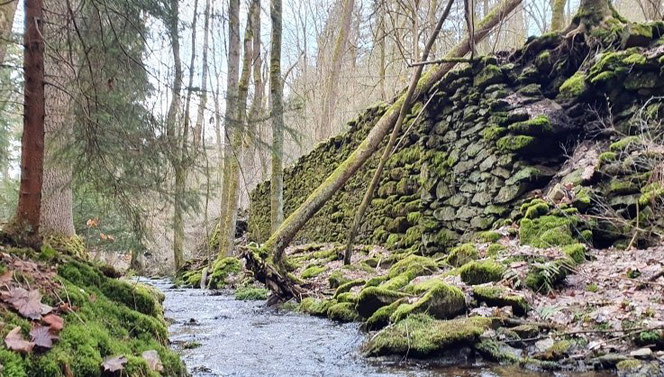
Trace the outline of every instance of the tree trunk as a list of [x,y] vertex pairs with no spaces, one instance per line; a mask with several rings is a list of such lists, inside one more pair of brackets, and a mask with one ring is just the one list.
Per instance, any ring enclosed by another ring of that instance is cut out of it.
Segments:
[[[240,46],[240,27],[239,16],[240,0],[229,0],[228,16],[229,20],[228,27],[229,42],[228,47],[228,70],[226,82],[227,86],[226,91],[227,94],[226,103],[224,125],[224,140],[226,141],[223,159],[222,188],[221,198],[222,202],[220,213],[220,231],[223,231],[225,216],[227,212],[231,181],[230,172],[230,161],[233,157],[233,153],[232,146],[230,142],[234,131],[237,127],[237,117],[236,119],[239,74]],[[221,257],[225,256],[227,251],[224,243],[220,242],[218,254]]]
[[207,86],[209,66],[208,63],[209,35],[210,11],[211,3],[210,5],[210,0],[206,0],[204,19],[204,33],[203,46],[202,61],[201,86],[198,109],[193,137],[194,149],[197,149],[201,143],[202,131],[204,124],[205,110],[207,103],[208,96],[207,95]]
[[552,31],[558,31],[563,29],[564,25],[564,15],[565,7],[567,0],[554,0],[552,6],[551,30]]
[[17,210],[15,222],[17,236],[24,232],[36,237],[39,231],[44,150],[44,131],[45,109],[44,82],[44,43],[42,38],[43,12],[43,2],[39,0],[25,0],[24,65],[24,102],[23,131],[21,147],[21,177]]
[[223,223],[224,225],[220,229],[220,235],[219,240],[221,247],[223,247],[226,255],[232,255],[234,243],[240,188],[239,182],[240,174],[240,164],[243,153],[245,141],[245,134],[247,118],[247,103],[250,74],[252,70],[252,62],[253,30],[254,14],[259,11],[259,1],[253,0],[249,8],[244,38],[244,53],[242,65],[242,72],[240,78],[238,89],[238,97],[236,113],[237,115],[237,127],[234,131],[232,146],[233,155],[226,160],[230,161],[229,172],[228,198],[226,204],[226,211]]
[[386,37],[385,12],[386,12],[384,4],[381,1],[378,6],[378,39],[377,37],[379,48],[379,67],[378,71],[380,92],[380,100],[387,100],[386,81],[386,43],[387,35]]
[[271,21],[272,27],[271,46],[270,69],[270,79],[272,134],[271,169],[271,183],[270,192],[271,214],[271,228],[274,233],[282,224],[284,216],[283,209],[283,168],[284,128],[283,105],[283,86],[281,72],[282,21],[282,0],[271,0]]
[[338,83],[347,43],[355,0],[344,0],[339,28],[339,32],[336,39],[330,65],[330,70],[324,95],[321,122],[319,126],[319,133],[316,138],[320,140],[328,137],[333,124],[337,98]]
[[[183,73],[180,55],[179,28],[179,0],[171,0],[171,13],[168,17],[167,27],[174,61],[174,79],[171,93],[172,97],[166,119],[167,137],[170,145],[177,146],[178,144],[177,126],[179,122],[182,101],[181,96]],[[175,199],[173,225],[174,229],[173,238],[173,248],[175,268],[177,270],[183,265],[184,259],[182,247],[183,243],[183,235],[178,230],[183,221],[181,218],[182,214],[180,210],[182,204],[178,200],[178,191],[180,182],[183,178],[180,170],[177,150],[168,154],[175,172]]]
[[[399,111],[403,105],[405,98],[405,94],[397,99],[387,110],[372,129],[367,137],[349,157],[337,167],[331,175],[321,183],[297,209],[286,219],[276,232],[275,231],[264,245],[265,250],[274,252],[274,261],[283,268],[283,251],[297,233],[306,223],[345,182],[356,173],[359,168],[366,162],[377,149],[389,130],[393,128],[399,116]],[[481,40],[522,1],[520,0],[504,0],[491,14],[476,26],[474,40]],[[453,68],[456,63],[452,62],[437,65],[428,71],[419,81],[413,94],[413,98],[417,99],[426,92],[449,71]],[[448,53],[446,57],[462,57],[470,52],[470,42],[468,37],[461,41]]]
[[72,191],[72,170],[70,162],[62,161],[62,154],[72,141],[74,120],[71,110],[72,98],[69,92],[77,75],[75,71],[76,57],[66,53],[69,42],[63,30],[72,30],[73,12],[69,7],[76,8],[75,4],[54,0],[48,0],[44,3],[47,17],[44,37],[48,42],[45,53],[44,64],[46,84],[45,89],[45,148],[40,225],[41,235],[55,235],[69,237],[76,235],[73,222]]
[[[413,95],[422,73],[424,66],[419,64],[415,69],[401,107],[399,111],[399,115],[391,133],[390,138],[377,167],[363,199],[357,211],[349,233],[346,249],[344,255],[344,264],[348,266],[351,262],[352,248],[360,224],[365,212],[373,198],[373,194],[380,180],[384,167],[390,156],[400,132],[404,119],[409,113],[411,109]],[[449,0],[446,8],[433,31],[422,54],[421,61],[426,61],[445,20],[447,19],[454,0]]]
[[10,0],[8,1],[3,1],[0,5],[0,64],[4,63],[4,59],[7,47],[11,33],[14,18],[19,1],[20,0]]

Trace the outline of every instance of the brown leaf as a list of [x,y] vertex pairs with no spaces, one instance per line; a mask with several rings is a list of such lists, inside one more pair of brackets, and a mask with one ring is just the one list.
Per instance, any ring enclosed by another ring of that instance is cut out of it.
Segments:
[[41,326],[37,326],[30,331],[30,334],[35,345],[35,346],[46,349],[49,349],[53,347],[53,341],[58,339],[58,337],[53,335],[49,330],[49,327]]
[[41,318],[43,308],[41,302],[42,294],[37,290],[28,291],[19,287],[17,288],[11,288],[9,292],[3,295],[3,299],[10,304],[23,316],[30,319],[37,320]]
[[25,340],[20,332],[21,328],[20,327],[16,327],[9,332],[5,338],[5,343],[8,349],[16,351],[22,353],[30,353],[32,350],[35,344],[31,342]]
[[7,284],[12,281],[13,275],[13,271],[9,270],[8,269],[5,273],[0,276],[0,284]]
[[52,332],[56,333],[62,330],[63,326],[64,326],[64,322],[63,318],[55,314],[50,314],[42,318],[42,321],[49,326]]
[[115,357],[106,358],[102,364],[104,371],[113,372],[120,371],[124,369],[124,365],[127,363],[128,359],[124,356],[117,356]]
[[158,352],[155,350],[147,350],[149,351],[144,351],[141,356],[145,359],[147,363],[150,370],[159,372],[163,371],[163,365],[160,359]]

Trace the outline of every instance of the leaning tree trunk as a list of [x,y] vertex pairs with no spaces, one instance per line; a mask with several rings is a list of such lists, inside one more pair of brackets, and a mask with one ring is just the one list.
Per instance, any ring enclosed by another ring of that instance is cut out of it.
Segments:
[[20,0],[10,0],[0,3],[0,64],[4,63],[4,58],[9,41],[9,36],[10,38],[14,18],[19,1]]
[[[353,223],[349,232],[346,249],[344,255],[344,264],[348,266],[351,262],[352,247],[363,216],[371,201],[375,190],[380,180],[384,167],[390,156],[400,132],[403,121],[410,111],[414,92],[421,76],[424,66],[419,64],[415,69],[403,101],[403,105],[399,111],[399,115],[391,133],[387,146],[386,146],[363,199],[355,215]],[[436,25],[433,32],[429,38],[421,57],[422,62],[426,61],[440,31],[451,10],[453,0],[449,0],[446,8]]]
[[45,113],[44,80],[44,43],[42,37],[43,15],[43,4],[41,0],[25,0],[24,66],[24,101],[23,130],[21,149],[21,175],[18,204],[13,232],[19,237],[24,232],[36,237],[39,231],[41,199],[42,175],[44,152],[44,123]]
[[74,4],[55,0],[46,0],[45,5],[46,23],[44,36],[48,43],[45,53],[44,64],[46,85],[45,90],[45,105],[46,109],[45,126],[45,148],[40,225],[41,235],[54,235],[68,237],[74,236],[72,188],[72,171],[71,164],[63,160],[62,156],[72,141],[73,133],[73,121],[71,89],[76,76],[76,53],[66,53],[69,42],[67,36],[72,29],[73,16],[69,6],[76,8]]
[[[354,152],[332,172],[283,223],[271,236],[263,246],[268,252],[273,252],[275,262],[283,270],[283,253],[285,248],[291,241],[297,233],[316,212],[344,185],[371,156],[375,152],[386,135],[395,125],[399,116],[399,112],[405,101],[405,93],[391,105]],[[521,0],[504,0],[489,16],[480,22],[475,29],[474,41],[478,41],[485,37],[491,30],[495,26],[520,4]],[[455,66],[456,62],[447,62],[436,65],[431,69],[419,80],[413,95],[416,99],[423,95],[448,72]],[[447,54],[448,58],[464,57],[470,50],[470,41],[468,37],[461,41]]]
[[282,0],[271,0],[271,18],[272,30],[271,41],[270,74],[271,113],[272,129],[271,174],[270,198],[271,224],[271,229],[274,233],[282,224],[284,216],[283,207],[283,185],[284,180],[283,171],[284,137],[283,94],[283,85],[281,73],[282,20]]

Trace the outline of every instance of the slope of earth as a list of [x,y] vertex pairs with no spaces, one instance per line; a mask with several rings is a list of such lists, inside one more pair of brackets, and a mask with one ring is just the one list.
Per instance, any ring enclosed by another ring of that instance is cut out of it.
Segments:
[[116,278],[118,274],[111,268],[90,263],[81,241],[72,240],[64,242],[47,242],[38,250],[17,247],[0,243],[0,335],[2,342],[0,349],[0,375],[8,377],[55,377],[60,376],[93,377],[112,375],[151,377],[164,376],[186,376],[186,371],[179,357],[168,348],[168,334],[161,303],[164,297],[157,291],[144,285]]

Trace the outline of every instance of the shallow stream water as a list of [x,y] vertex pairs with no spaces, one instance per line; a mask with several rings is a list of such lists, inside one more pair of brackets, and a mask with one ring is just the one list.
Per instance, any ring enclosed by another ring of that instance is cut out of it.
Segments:
[[[364,358],[360,352],[360,347],[366,336],[356,324],[338,324],[325,319],[267,308],[263,301],[236,301],[232,295],[215,293],[205,290],[172,288],[172,283],[167,280],[140,279],[145,283],[155,286],[165,294],[165,317],[172,321],[169,331],[173,348],[179,351],[193,377],[241,376],[245,377],[326,376],[332,377],[351,376],[384,377],[400,376],[417,377],[532,377],[565,376],[569,374],[553,374],[522,371],[517,368],[469,363],[467,367],[422,364],[409,360],[378,360]],[[606,377],[606,374],[587,373],[572,375],[576,377]],[[198,344],[196,348],[186,349],[185,344]]]

